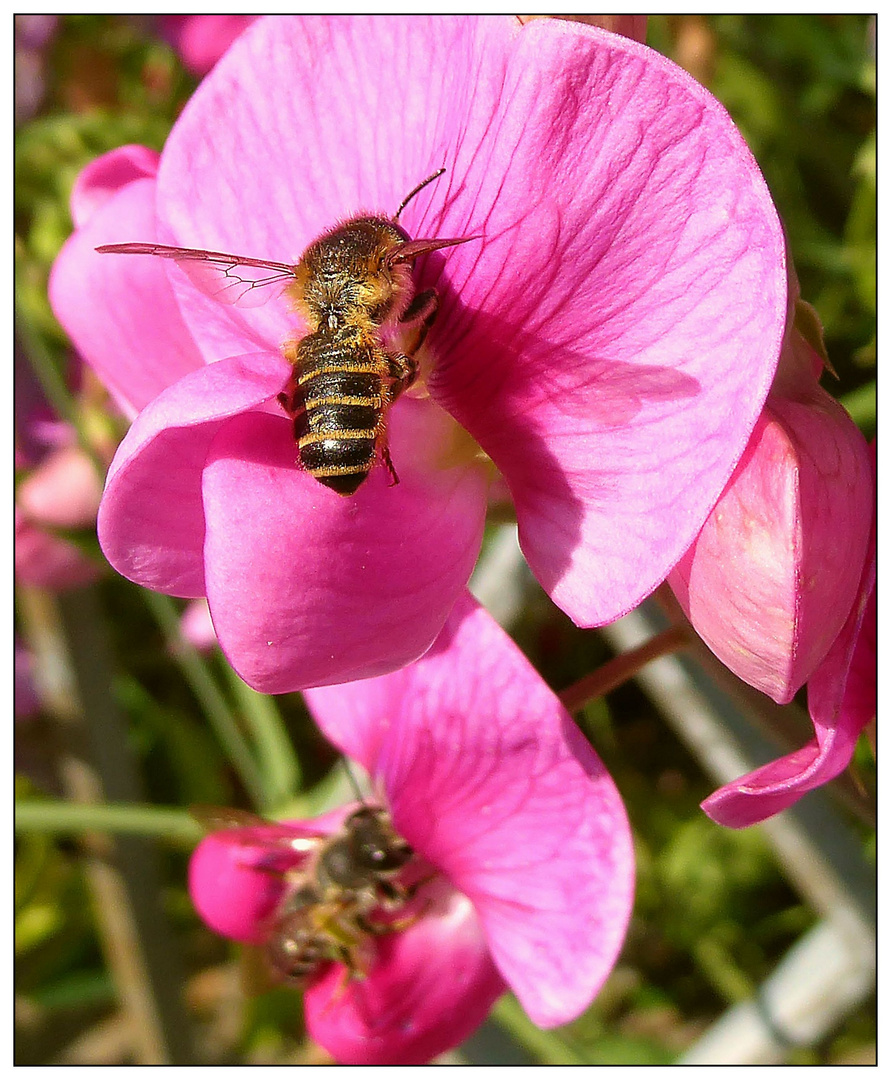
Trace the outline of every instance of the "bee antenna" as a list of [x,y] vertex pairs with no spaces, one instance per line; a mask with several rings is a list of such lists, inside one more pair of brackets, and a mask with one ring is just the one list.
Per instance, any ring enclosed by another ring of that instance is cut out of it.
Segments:
[[401,213],[409,202],[425,187],[432,182],[437,179],[446,172],[446,168],[442,167],[429,176],[415,187],[403,200],[396,212],[392,221],[398,222]]
[[347,759],[343,757],[343,768],[358,799],[363,805],[367,805],[365,796],[353,772]]

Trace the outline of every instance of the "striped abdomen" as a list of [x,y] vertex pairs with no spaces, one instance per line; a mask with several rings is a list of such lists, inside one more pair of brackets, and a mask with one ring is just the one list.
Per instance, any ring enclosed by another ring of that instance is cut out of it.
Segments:
[[389,369],[383,351],[376,342],[352,329],[318,330],[301,341],[298,351],[299,384],[306,411],[306,426],[298,441],[301,464],[313,477],[342,495],[353,494],[374,466],[384,406],[384,378]]

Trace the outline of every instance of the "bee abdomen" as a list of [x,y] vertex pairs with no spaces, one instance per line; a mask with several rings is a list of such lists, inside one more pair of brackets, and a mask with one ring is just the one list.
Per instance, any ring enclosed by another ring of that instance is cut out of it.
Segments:
[[312,374],[303,385],[305,398],[307,430],[298,441],[302,466],[317,480],[341,494],[348,495],[354,493],[374,466],[378,431],[382,413],[381,380],[376,372],[337,372],[323,369]]

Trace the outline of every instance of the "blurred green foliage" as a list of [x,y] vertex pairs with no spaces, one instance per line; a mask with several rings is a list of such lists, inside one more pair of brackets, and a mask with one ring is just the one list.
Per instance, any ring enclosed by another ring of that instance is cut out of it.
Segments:
[[[508,995],[496,1008],[493,1020],[529,1060],[549,1063],[654,1064],[671,1062],[727,1005],[749,994],[814,918],[785,881],[759,830],[720,830],[698,808],[712,786],[637,689],[629,685],[588,707],[580,721],[623,793],[635,829],[638,861],[637,904],[622,959],[602,994],[583,1018],[556,1033],[537,1030]],[[648,43],[687,68],[725,103],[757,157],[785,223],[804,297],[815,305],[825,326],[827,349],[841,380],[825,379],[869,437],[875,432],[876,202],[875,19],[864,15],[722,15],[650,18]],[[151,17],[65,16],[39,57],[42,98],[37,113],[20,121],[16,134],[15,189],[17,316],[25,347],[65,371],[67,343],[48,306],[45,283],[53,260],[71,228],[67,196],[80,169],[99,153],[133,141],[159,148],[195,83],[159,36]],[[16,850],[15,930],[20,1061],[45,1062],[53,1047],[112,1008],[113,989],[102,958],[77,843],[26,832]],[[126,671],[113,681],[113,696],[127,715],[149,802],[163,806],[247,802],[241,786],[172,657],[171,648],[132,585],[110,577],[99,588],[116,654]],[[608,658],[598,635],[577,631],[540,593],[526,609],[516,639],[552,686],[560,690]],[[218,1060],[313,1060],[301,1044],[300,996],[280,989],[254,998],[234,1027],[223,1025]],[[203,1022],[211,1013],[213,973],[236,953],[196,922],[185,889],[185,853],[173,846],[164,856],[164,905],[182,939],[196,1014]],[[278,703],[308,786],[327,776],[334,759],[294,695]],[[833,1037],[801,1060],[826,1062],[869,1052],[876,1030],[870,1009],[862,1009]],[[210,664],[232,706],[237,707],[218,655]],[[18,795],[52,798],[21,778]]]

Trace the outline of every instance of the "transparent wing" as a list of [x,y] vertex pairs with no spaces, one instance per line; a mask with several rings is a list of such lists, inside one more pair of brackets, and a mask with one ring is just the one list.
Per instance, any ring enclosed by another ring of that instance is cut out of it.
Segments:
[[293,265],[214,251],[145,243],[104,244],[96,248],[97,253],[148,255],[174,260],[197,288],[206,295],[220,302],[246,308],[259,306],[280,295],[288,282],[294,279],[297,269]]
[[233,835],[229,838],[239,846],[270,849],[285,849],[289,852],[306,853],[315,850],[324,838],[324,834],[299,835],[295,827],[265,819],[248,811],[232,808],[199,804],[190,806],[189,813],[210,833],[224,831]]

